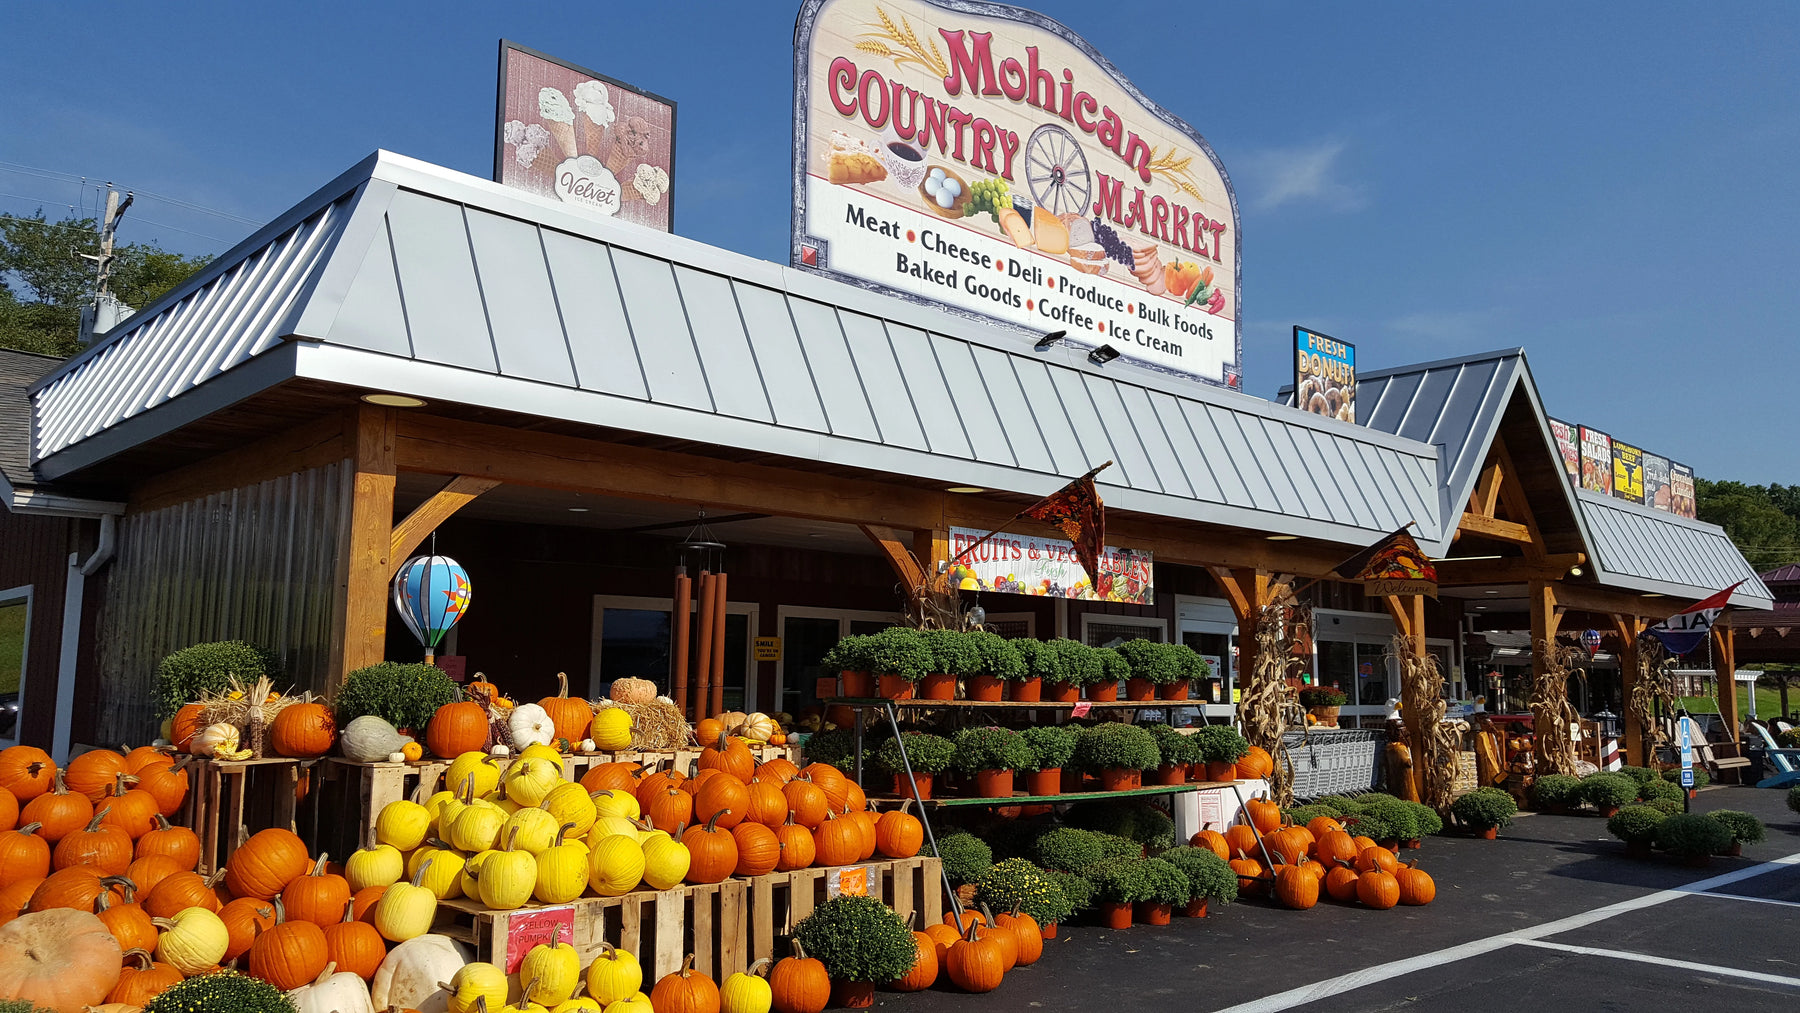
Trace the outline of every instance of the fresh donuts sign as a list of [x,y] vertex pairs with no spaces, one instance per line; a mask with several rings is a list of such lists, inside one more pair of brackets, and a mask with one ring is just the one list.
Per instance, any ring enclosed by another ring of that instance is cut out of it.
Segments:
[[1355,346],[1296,325],[1294,329],[1296,363],[1295,374],[1296,405],[1303,410],[1354,424],[1356,420],[1355,405]]
[[1214,153],[1196,130],[1142,94],[1081,37],[1035,11],[976,0],[804,0],[796,29],[793,264],[852,284],[1017,327],[1027,343],[1051,331],[1088,350],[1108,345],[1126,363],[1180,377],[1235,388],[1242,385],[1236,197]]

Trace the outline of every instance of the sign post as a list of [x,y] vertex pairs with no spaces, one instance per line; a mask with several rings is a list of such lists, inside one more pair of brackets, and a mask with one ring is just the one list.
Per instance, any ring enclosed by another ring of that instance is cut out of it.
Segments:
[[1694,787],[1695,780],[1693,770],[1692,718],[1684,714],[1678,720],[1681,770],[1680,783],[1684,791],[1684,812],[1692,807],[1686,792]]

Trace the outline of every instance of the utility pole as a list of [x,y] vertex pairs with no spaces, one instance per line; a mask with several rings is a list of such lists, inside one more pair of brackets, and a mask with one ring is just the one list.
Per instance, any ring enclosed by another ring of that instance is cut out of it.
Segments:
[[96,333],[109,329],[130,312],[129,308],[121,306],[109,293],[110,271],[114,253],[116,231],[120,220],[135,198],[131,191],[125,191],[124,201],[120,201],[119,193],[108,181],[105,215],[102,228],[99,255],[81,255],[86,259],[95,260],[97,273],[96,289],[92,304],[82,312],[81,331],[82,344],[89,344]]

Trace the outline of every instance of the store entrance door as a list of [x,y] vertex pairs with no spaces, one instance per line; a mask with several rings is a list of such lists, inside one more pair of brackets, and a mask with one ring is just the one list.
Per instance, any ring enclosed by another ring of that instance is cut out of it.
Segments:
[[893,624],[891,618],[880,614],[820,609],[784,608],[780,612],[783,656],[777,708],[798,717],[805,708],[822,706],[816,691],[817,681],[827,676],[835,678],[837,672],[825,670],[821,663],[828,652],[844,636],[873,634]]

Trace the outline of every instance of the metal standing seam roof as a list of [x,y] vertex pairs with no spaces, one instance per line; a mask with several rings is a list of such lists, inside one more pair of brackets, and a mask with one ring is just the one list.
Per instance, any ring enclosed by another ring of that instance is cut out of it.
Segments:
[[1436,451],[1426,445],[1328,421],[1239,393],[1177,382],[1126,367],[1095,367],[1070,348],[1032,354],[1020,335],[655,231],[566,209],[562,204],[380,151],[37,385],[35,453],[45,471],[68,473],[154,435],[149,409],[219,387],[204,403],[221,403],[292,375],[1037,496],[1108,458],[1116,465],[1100,475],[1110,505],[1122,509],[1357,544],[1412,520],[1433,541],[1440,535]]
[[57,366],[62,361],[54,357],[0,348],[0,477],[15,487],[32,484],[35,480],[31,470],[30,439],[31,410],[27,392],[34,382]]
[[1732,597],[1731,604],[1751,608],[1772,609],[1774,597],[1722,528],[1580,488],[1575,492],[1585,521],[1597,577],[1604,583],[1644,591],[1687,597],[1703,596],[1744,580]]

